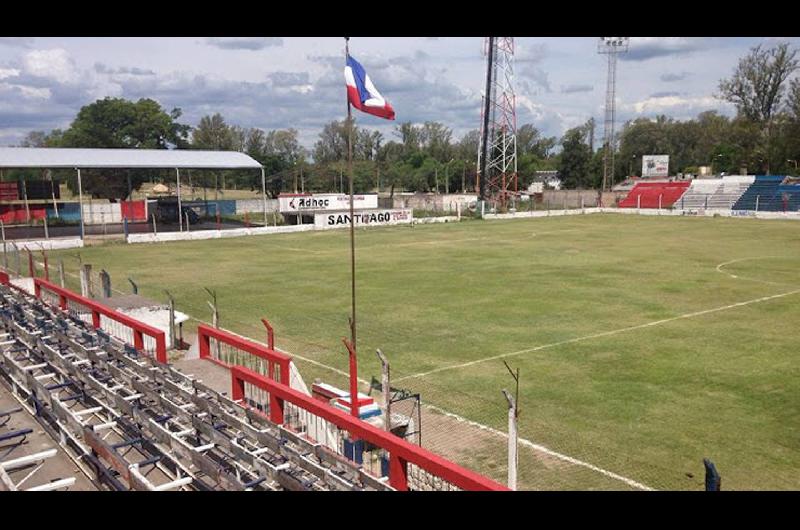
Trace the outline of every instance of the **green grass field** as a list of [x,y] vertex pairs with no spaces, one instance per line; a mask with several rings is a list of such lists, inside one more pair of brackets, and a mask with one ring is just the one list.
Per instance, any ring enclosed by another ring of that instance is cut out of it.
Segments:
[[[662,218],[603,214],[595,215],[370,229],[357,231],[358,339],[361,378],[379,377],[376,347],[388,354],[396,384],[422,393],[422,401],[505,432],[506,405],[500,389],[513,387],[502,359],[521,371],[520,437],[656,489],[702,489],[704,457],[712,458],[721,474],[723,489],[800,489],[800,336],[800,223],[726,218]],[[316,362],[347,371],[347,360],[340,339],[347,335],[350,298],[348,231],[332,231],[149,245],[108,245],[81,249],[82,260],[110,271],[116,288],[127,291],[126,276],[134,277],[144,295],[163,300],[165,287],[176,297],[179,310],[210,321],[204,286],[218,291],[222,326],[261,340],[265,333],[258,319],[266,316],[275,326],[279,347]],[[628,489],[625,484],[599,472],[522,448],[520,458],[521,487],[549,489]],[[504,482],[505,473],[504,439],[477,444],[462,452],[461,461]],[[317,364],[296,359],[307,382],[316,377],[342,384],[342,378]],[[59,252],[69,271],[78,272],[75,251]]]

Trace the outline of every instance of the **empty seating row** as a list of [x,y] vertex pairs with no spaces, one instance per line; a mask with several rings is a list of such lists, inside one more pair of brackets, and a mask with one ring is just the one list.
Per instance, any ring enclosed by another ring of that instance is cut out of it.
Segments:
[[714,194],[708,200],[707,208],[714,209],[731,209],[734,205],[753,183],[755,179],[755,176],[740,175],[735,176],[726,176],[721,179],[721,184]]
[[619,203],[619,207],[624,208],[669,208],[683,195],[690,185],[689,181],[681,181],[679,182],[655,182],[637,183],[624,199]]
[[709,200],[717,191],[721,187],[722,183],[720,179],[695,179],[680,199],[675,205],[679,209],[693,209],[708,208],[707,204]]
[[768,176],[757,176],[754,181],[748,188],[730,208],[736,210],[779,211],[780,199],[777,197],[778,189],[786,177],[780,176],[766,175]]

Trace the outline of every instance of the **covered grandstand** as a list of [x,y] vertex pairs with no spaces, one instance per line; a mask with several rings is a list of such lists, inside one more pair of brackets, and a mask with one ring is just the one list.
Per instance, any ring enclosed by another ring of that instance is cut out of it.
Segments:
[[[181,209],[181,170],[193,169],[198,170],[259,170],[261,174],[263,212],[266,225],[267,207],[265,173],[261,164],[246,154],[232,151],[174,150],[144,149],[95,149],[73,148],[34,148],[0,147],[0,169],[71,169],[76,171],[79,197],[78,212],[81,240],[85,237],[85,216],[81,174],[81,170],[92,169],[174,169],[177,194],[178,208]],[[38,216],[46,215],[43,208],[37,208]],[[182,218],[178,220],[179,230],[184,231]],[[26,219],[30,217],[26,211]]]

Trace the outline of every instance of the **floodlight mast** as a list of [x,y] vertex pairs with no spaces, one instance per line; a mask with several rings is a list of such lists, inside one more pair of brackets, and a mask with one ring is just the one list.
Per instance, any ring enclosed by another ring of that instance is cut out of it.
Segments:
[[513,82],[514,78],[514,54],[515,46],[513,37],[487,37],[486,42],[487,67],[486,88],[482,118],[479,153],[479,200],[489,199],[495,207],[505,206],[518,194],[516,128],[516,99]]
[[628,52],[630,37],[600,37],[598,44],[598,53],[608,55],[608,67],[605,111],[604,138],[603,171],[602,192],[606,192],[607,182],[609,191],[613,185],[615,156],[614,149],[615,100],[616,84],[616,67],[618,54]]

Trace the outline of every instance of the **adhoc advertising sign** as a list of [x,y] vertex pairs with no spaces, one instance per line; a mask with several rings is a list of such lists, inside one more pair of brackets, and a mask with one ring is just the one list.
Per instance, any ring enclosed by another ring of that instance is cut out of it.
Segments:
[[[355,227],[368,226],[406,224],[413,222],[413,211],[409,209],[386,209],[384,210],[362,211],[354,212],[354,223]],[[335,213],[319,213],[315,214],[314,219],[315,228],[320,229],[328,229],[349,227],[350,221],[350,216],[349,212],[337,212]]]
[[669,155],[644,155],[642,159],[642,177],[667,177],[669,174]]
[[[282,195],[278,197],[279,201],[279,208],[281,213],[295,213],[303,211],[325,211],[348,210],[350,207],[348,194],[315,194],[311,195]],[[377,194],[365,194],[363,195],[354,195],[354,202],[353,207],[358,210],[369,209],[376,209],[378,206]]]

